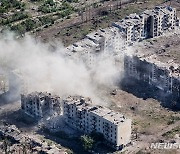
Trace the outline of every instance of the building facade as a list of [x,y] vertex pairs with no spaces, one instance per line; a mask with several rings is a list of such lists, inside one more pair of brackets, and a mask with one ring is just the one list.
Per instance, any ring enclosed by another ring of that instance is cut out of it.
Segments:
[[102,133],[108,144],[112,147],[116,149],[121,149],[125,146],[130,142],[131,134],[131,120],[126,118],[122,115],[107,108],[100,106],[94,106],[89,98],[85,98],[80,96],[76,96],[72,97],[69,97],[63,101],[63,112],[66,123],[75,128],[81,131],[86,133],[97,132]]
[[97,31],[89,34],[82,40],[73,44],[66,48],[67,50],[66,52],[68,57],[70,57],[79,62],[80,61],[84,62],[88,68],[92,68],[92,67],[96,66],[100,59],[98,59],[104,57],[102,56],[110,55],[114,55],[116,52],[116,54],[123,48],[125,48],[125,44],[126,46],[124,39],[121,34],[120,34],[118,29],[114,27],[109,27],[111,28],[100,29]]
[[162,63],[160,63],[156,64],[146,59],[142,59],[136,56],[125,56],[124,62],[125,78],[131,78],[131,79],[146,83],[149,85],[155,87],[150,89],[156,89],[160,92],[155,91],[153,95],[157,95],[160,99],[161,98],[168,102],[168,107],[169,105],[173,107],[173,106],[179,109],[180,109],[180,67],[176,67],[172,65],[166,65]]
[[5,93],[9,91],[9,85],[8,76],[4,75],[5,74],[0,74],[0,95]]
[[179,27],[179,19],[177,18],[176,9],[169,6],[163,7],[165,6],[158,6],[151,10],[147,10],[140,14],[132,14],[126,17],[120,21],[118,22],[113,23],[113,26],[117,27],[120,31],[124,37],[126,41],[126,44],[129,45],[133,44],[135,42],[140,41],[144,39],[151,38],[163,35],[165,32],[173,30],[177,27],[175,26]]
[[[35,92],[27,95],[21,95],[21,107],[24,112],[32,117],[39,118],[46,118],[55,115],[57,117],[56,121],[58,121],[58,118],[63,118],[66,123],[70,126],[86,134],[95,133],[99,133],[103,134],[105,140],[108,145],[116,150],[120,150],[130,142],[131,136],[131,119],[126,118],[122,114],[113,111],[107,108],[101,106],[93,105],[90,98],[85,98],[81,96],[70,96],[62,101],[59,100],[59,97],[55,96],[51,96],[51,94],[47,93],[39,93]],[[52,128],[55,129],[57,128]]]
[[34,92],[35,93],[27,94],[28,95],[22,94],[21,97],[21,108],[24,112],[32,117],[42,118],[47,116],[50,115],[52,116],[61,115],[62,111],[62,109],[60,101],[60,97],[56,96],[52,96],[50,93]]

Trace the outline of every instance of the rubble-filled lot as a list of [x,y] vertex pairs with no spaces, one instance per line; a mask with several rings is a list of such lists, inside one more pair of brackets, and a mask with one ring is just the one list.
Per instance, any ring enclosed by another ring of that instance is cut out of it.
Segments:
[[157,60],[155,61],[159,61],[158,60],[163,63],[168,63],[173,61],[173,62],[178,64],[180,60],[180,51],[179,53],[180,47],[180,29],[177,29],[172,35],[171,33],[163,34],[165,35],[157,38],[150,39],[142,42],[141,46],[140,44],[140,49],[137,49],[143,54],[141,55],[149,56],[153,54],[156,54]]
[[44,140],[43,142],[34,135],[34,136],[30,134],[26,135],[22,133],[21,132],[15,125],[10,125],[5,122],[1,124],[0,129],[0,144],[1,150],[0,152],[11,153],[15,154],[18,153],[32,153],[36,154],[44,152],[44,153],[48,152],[49,154],[58,153],[65,153],[65,151],[59,146],[57,146],[57,144],[52,142],[50,143]]

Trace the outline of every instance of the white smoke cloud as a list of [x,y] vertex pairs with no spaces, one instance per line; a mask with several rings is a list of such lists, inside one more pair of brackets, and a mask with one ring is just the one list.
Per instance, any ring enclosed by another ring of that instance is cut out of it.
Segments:
[[44,44],[36,40],[29,36],[26,36],[22,39],[14,39],[14,35],[11,33],[7,33],[7,35],[1,36],[0,43],[0,66],[7,71],[18,70],[23,73],[23,80],[25,81],[28,91],[28,92],[39,91],[46,91],[50,92],[55,93],[61,96],[70,95],[74,95],[76,94],[94,98],[98,98],[97,95],[97,90],[99,85],[110,86],[117,82],[120,77],[119,71],[122,69],[119,67],[117,68],[114,62],[114,58],[111,56],[107,56],[99,57],[99,61],[91,70],[87,69],[85,64],[81,62],[76,62],[71,59],[64,56],[65,48],[61,44],[57,47],[56,51],[49,51],[49,44]]

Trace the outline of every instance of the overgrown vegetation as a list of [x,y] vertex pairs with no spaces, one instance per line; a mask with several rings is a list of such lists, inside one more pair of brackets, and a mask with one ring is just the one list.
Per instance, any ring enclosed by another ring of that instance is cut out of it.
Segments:
[[41,16],[41,15],[35,19],[36,18],[31,18],[31,14],[30,12],[28,13],[24,11],[25,9],[25,3],[22,2],[17,0],[2,0],[0,3],[0,14],[2,18],[0,18],[0,25],[9,27],[11,31],[12,30],[20,34],[24,34],[26,32],[31,31],[35,29],[40,29],[44,27],[46,28],[47,27],[55,23],[54,22],[54,21],[60,18],[70,18],[70,14],[71,14],[76,10],[69,4],[72,3],[78,2],[77,0],[67,1],[65,0],[60,3],[61,2],[56,2],[52,0],[29,0],[32,2],[37,2],[38,6],[39,6],[38,10],[43,13],[51,13],[55,12],[57,15],[54,19],[53,15]]
[[74,9],[68,2],[64,1],[63,0],[62,4],[55,2],[52,0],[45,0],[43,4],[39,6],[38,10],[44,13],[50,13],[59,11],[63,11],[67,13],[68,15],[73,12]]
[[170,116],[170,117],[167,123],[168,125],[173,124],[177,121],[179,121],[180,119],[180,117],[176,116]]
[[44,1],[44,3],[37,9],[40,11],[44,13],[49,13],[58,11],[58,7],[57,2],[55,2],[52,0],[48,0]]
[[27,18],[28,18],[28,14],[26,13],[21,12],[17,12],[15,13],[11,16],[6,19],[2,19],[0,20],[0,24],[3,25],[9,24],[13,22]]
[[161,136],[170,138],[174,137],[175,134],[180,134],[180,126],[178,126],[169,131],[163,134],[163,135]]
[[78,0],[64,0],[64,2],[74,3],[78,3],[80,1]]
[[40,17],[38,18],[41,24],[41,27],[43,25],[50,24],[54,24],[54,19],[51,17],[45,16],[47,17]]
[[9,11],[9,10],[13,8],[16,9],[24,10],[25,6],[25,3],[15,0],[1,0],[0,3],[0,13],[5,13]]
[[18,25],[14,25],[10,26],[10,29],[20,34],[24,34],[26,32],[31,31],[36,28],[43,26],[49,27],[47,26],[54,24],[54,20],[56,20],[48,16],[44,16],[46,17],[40,17],[37,19],[30,19],[30,18],[22,22],[17,24]]
[[80,138],[81,141],[84,148],[84,150],[89,151],[87,150],[95,149],[96,147],[99,143],[103,143],[104,141],[104,137],[102,133],[94,132],[93,132],[89,135],[82,135]]
[[31,19],[27,19],[27,20],[22,22],[22,23],[15,25],[11,26],[11,30],[15,31],[21,34],[22,34],[33,29],[33,28],[37,27],[37,22]]
[[83,145],[84,149],[85,150],[89,150],[93,148],[94,141],[91,137],[87,135],[83,135],[82,137],[81,135],[81,141]]

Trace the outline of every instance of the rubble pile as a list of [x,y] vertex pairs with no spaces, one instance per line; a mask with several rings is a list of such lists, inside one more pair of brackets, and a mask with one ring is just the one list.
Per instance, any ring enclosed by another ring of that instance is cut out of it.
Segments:
[[10,125],[6,123],[0,126],[0,153],[11,153],[15,154],[24,153],[31,153],[35,154],[42,153],[48,154],[61,153],[62,151],[63,150],[58,148],[54,145],[50,145],[46,142],[44,140],[42,141],[38,139],[22,134],[22,132],[14,125]]

